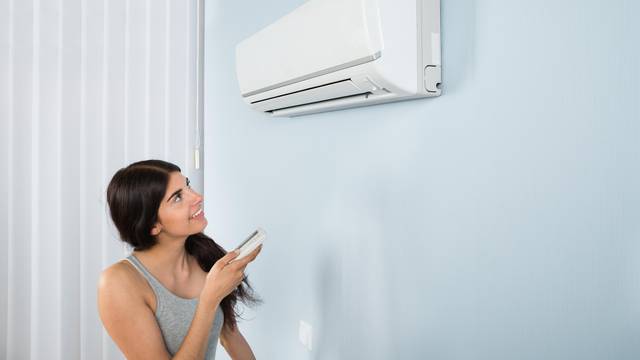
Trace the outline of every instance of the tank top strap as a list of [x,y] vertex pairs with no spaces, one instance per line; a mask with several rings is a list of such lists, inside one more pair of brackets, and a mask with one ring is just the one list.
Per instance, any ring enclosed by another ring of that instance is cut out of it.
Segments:
[[133,264],[148,282],[152,288],[159,302],[159,298],[173,295],[152,275],[142,263],[136,256],[132,254],[125,258]]

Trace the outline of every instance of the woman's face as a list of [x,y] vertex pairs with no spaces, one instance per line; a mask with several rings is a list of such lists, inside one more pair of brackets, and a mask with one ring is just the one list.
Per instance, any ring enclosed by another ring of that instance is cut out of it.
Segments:
[[204,216],[203,200],[203,196],[191,189],[188,178],[184,177],[180,172],[171,172],[169,181],[166,192],[160,206],[158,213],[158,222],[152,230],[152,235],[157,235],[163,232],[172,237],[186,237],[203,231],[207,224],[207,220]]

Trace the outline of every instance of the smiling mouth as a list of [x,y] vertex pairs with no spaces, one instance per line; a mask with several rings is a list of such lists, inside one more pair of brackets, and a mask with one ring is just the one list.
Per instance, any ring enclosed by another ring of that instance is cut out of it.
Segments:
[[192,213],[191,218],[194,218],[198,216],[203,212],[203,208],[201,206],[200,209],[193,214]]

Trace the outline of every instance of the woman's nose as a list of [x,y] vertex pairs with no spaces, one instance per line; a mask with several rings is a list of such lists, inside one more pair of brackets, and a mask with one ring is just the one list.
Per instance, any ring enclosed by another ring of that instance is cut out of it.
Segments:
[[191,191],[192,195],[194,198],[193,202],[196,203],[198,203],[202,201],[203,200],[203,196],[194,190],[192,188]]

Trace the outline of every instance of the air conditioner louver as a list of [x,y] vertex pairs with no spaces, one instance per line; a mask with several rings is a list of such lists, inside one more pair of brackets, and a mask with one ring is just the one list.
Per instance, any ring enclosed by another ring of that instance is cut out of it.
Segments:
[[254,107],[261,111],[271,111],[279,109],[289,108],[304,104],[315,103],[328,100],[346,97],[354,95],[369,93],[369,91],[361,89],[354,84],[350,79],[346,79],[340,81],[283,94],[251,102]]

